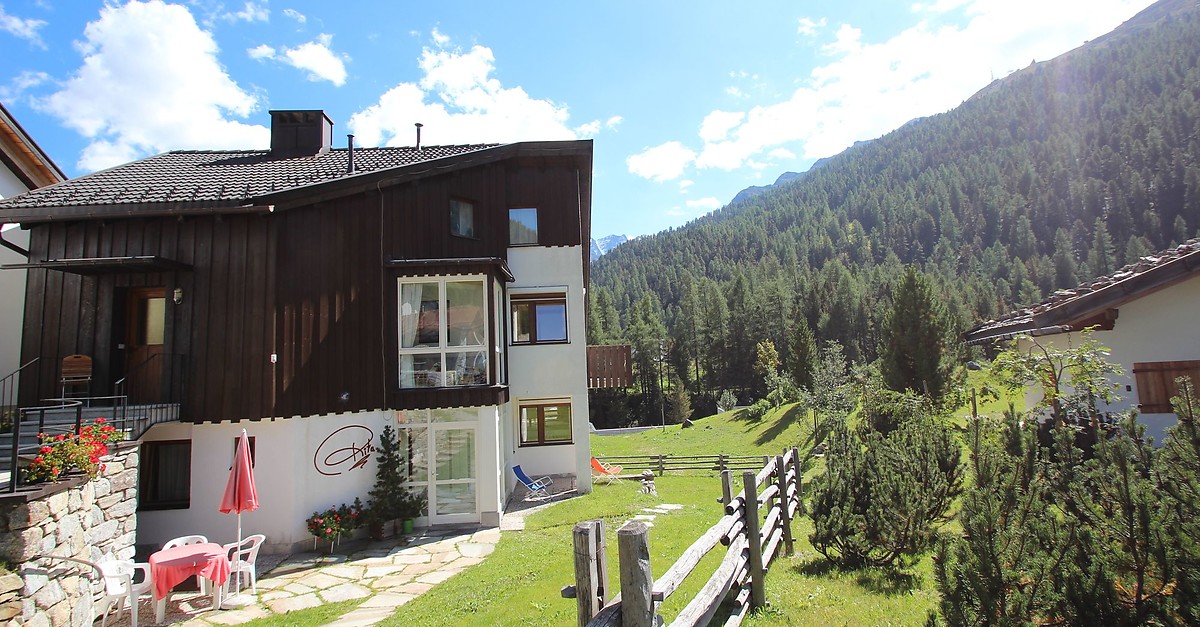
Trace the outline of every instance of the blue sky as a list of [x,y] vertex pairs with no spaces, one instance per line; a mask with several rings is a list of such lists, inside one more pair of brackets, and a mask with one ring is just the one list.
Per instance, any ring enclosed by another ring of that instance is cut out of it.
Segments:
[[335,146],[345,146],[347,132],[356,134],[356,145],[412,145],[420,121],[423,145],[594,138],[593,234],[636,236],[675,227],[718,208],[747,186],[772,183],[783,171],[798,171],[859,141],[878,137],[909,120],[949,110],[998,77],[1069,50],[1111,30],[1151,3],[1147,0],[1062,0],[762,1],[737,4],[725,1],[490,2],[282,1],[92,2],[84,0],[0,1],[0,100],[67,175],[75,176],[173,149],[267,148],[270,109],[324,109],[335,124]]

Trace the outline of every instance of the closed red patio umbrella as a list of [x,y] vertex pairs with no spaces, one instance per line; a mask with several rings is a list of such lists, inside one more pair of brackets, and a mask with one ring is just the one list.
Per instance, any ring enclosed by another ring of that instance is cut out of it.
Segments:
[[[259,505],[251,460],[249,440],[246,430],[243,428],[236,447],[233,464],[219,509],[221,513],[237,512],[237,538],[239,546],[242,540],[241,513],[245,511],[252,511],[257,510]],[[240,569],[236,576],[234,591],[240,589]]]

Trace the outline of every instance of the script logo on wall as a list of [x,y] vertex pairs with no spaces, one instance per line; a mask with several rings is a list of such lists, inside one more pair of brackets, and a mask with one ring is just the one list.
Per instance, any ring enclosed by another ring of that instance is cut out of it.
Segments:
[[370,459],[371,454],[375,449],[373,445],[374,433],[370,428],[360,425],[349,425],[338,429],[328,435],[317,448],[314,457],[314,467],[321,475],[336,476],[363,467]]

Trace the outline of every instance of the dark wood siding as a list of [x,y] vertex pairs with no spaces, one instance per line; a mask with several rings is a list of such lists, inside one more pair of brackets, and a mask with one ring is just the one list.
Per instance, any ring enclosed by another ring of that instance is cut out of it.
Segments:
[[[165,352],[180,355],[186,364],[188,391],[183,418],[197,422],[273,418],[394,407],[493,404],[508,398],[503,387],[482,387],[466,393],[450,390],[416,394],[399,393],[397,381],[396,269],[384,269],[386,259],[506,258],[509,207],[538,207],[540,246],[582,245],[581,211],[586,218],[589,190],[579,188],[582,162],[576,157],[517,156],[389,186],[386,179],[365,189],[272,213],[39,223],[31,229],[31,261],[149,254],[189,264],[192,271],[82,275],[36,268],[28,272],[22,362],[41,356],[32,376],[22,376],[21,403],[57,396],[58,369],[62,356],[79,353],[94,357],[94,394],[109,393],[124,367],[120,349],[125,293],[133,287],[162,286],[168,294]],[[474,203],[476,238],[450,236],[449,200],[453,197]],[[182,304],[175,305],[170,297],[176,287],[183,290]],[[585,266],[589,251],[581,246]]]
[[277,302],[275,310],[278,362],[275,368],[276,416],[313,415],[384,407],[382,335],[380,238],[377,196],[364,194],[283,213],[278,217],[280,226],[277,262]]
[[[272,309],[265,267],[249,258],[271,254],[270,217],[259,215],[217,217],[136,219],[40,224],[31,229],[31,261],[101,256],[154,255],[191,264],[193,271],[162,273],[126,273],[83,275],[43,269],[29,270],[22,356],[26,360],[41,356],[33,375],[21,379],[21,404],[33,404],[58,395],[58,369],[62,356],[77,353],[93,356],[93,395],[111,394],[114,382],[125,373],[119,346],[126,341],[121,333],[127,288],[160,285],[168,290],[164,351],[186,371],[188,390],[183,415],[197,421],[270,416],[269,391],[252,382],[269,378],[270,327],[262,323],[262,313]],[[176,306],[169,295],[177,287],[183,290],[182,303]]]

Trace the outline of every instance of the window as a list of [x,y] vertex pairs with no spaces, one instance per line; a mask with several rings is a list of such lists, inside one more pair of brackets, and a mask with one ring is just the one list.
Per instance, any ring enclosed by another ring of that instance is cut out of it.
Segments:
[[484,277],[458,279],[398,279],[400,388],[408,388],[483,385],[488,383],[487,296]]
[[517,208],[509,210],[509,246],[533,245],[538,243],[538,214],[536,208]]
[[142,443],[139,476],[138,510],[188,509],[190,505],[190,464],[191,440],[172,440],[170,441],[151,441]]
[[472,203],[465,201],[454,199],[450,199],[450,227],[452,235],[471,238],[475,238],[474,227],[474,208]]
[[1171,361],[1161,362],[1134,363],[1133,368],[1137,387],[1138,407],[1142,413],[1174,413],[1170,403],[1170,398],[1179,394],[1175,379],[1182,376],[1191,376],[1193,383],[1200,383],[1200,361]]
[[530,446],[572,443],[571,406],[569,401],[528,401],[519,404],[520,438],[520,446]]
[[539,295],[512,295],[512,344],[562,343],[567,341],[567,314],[565,294],[543,294]]

